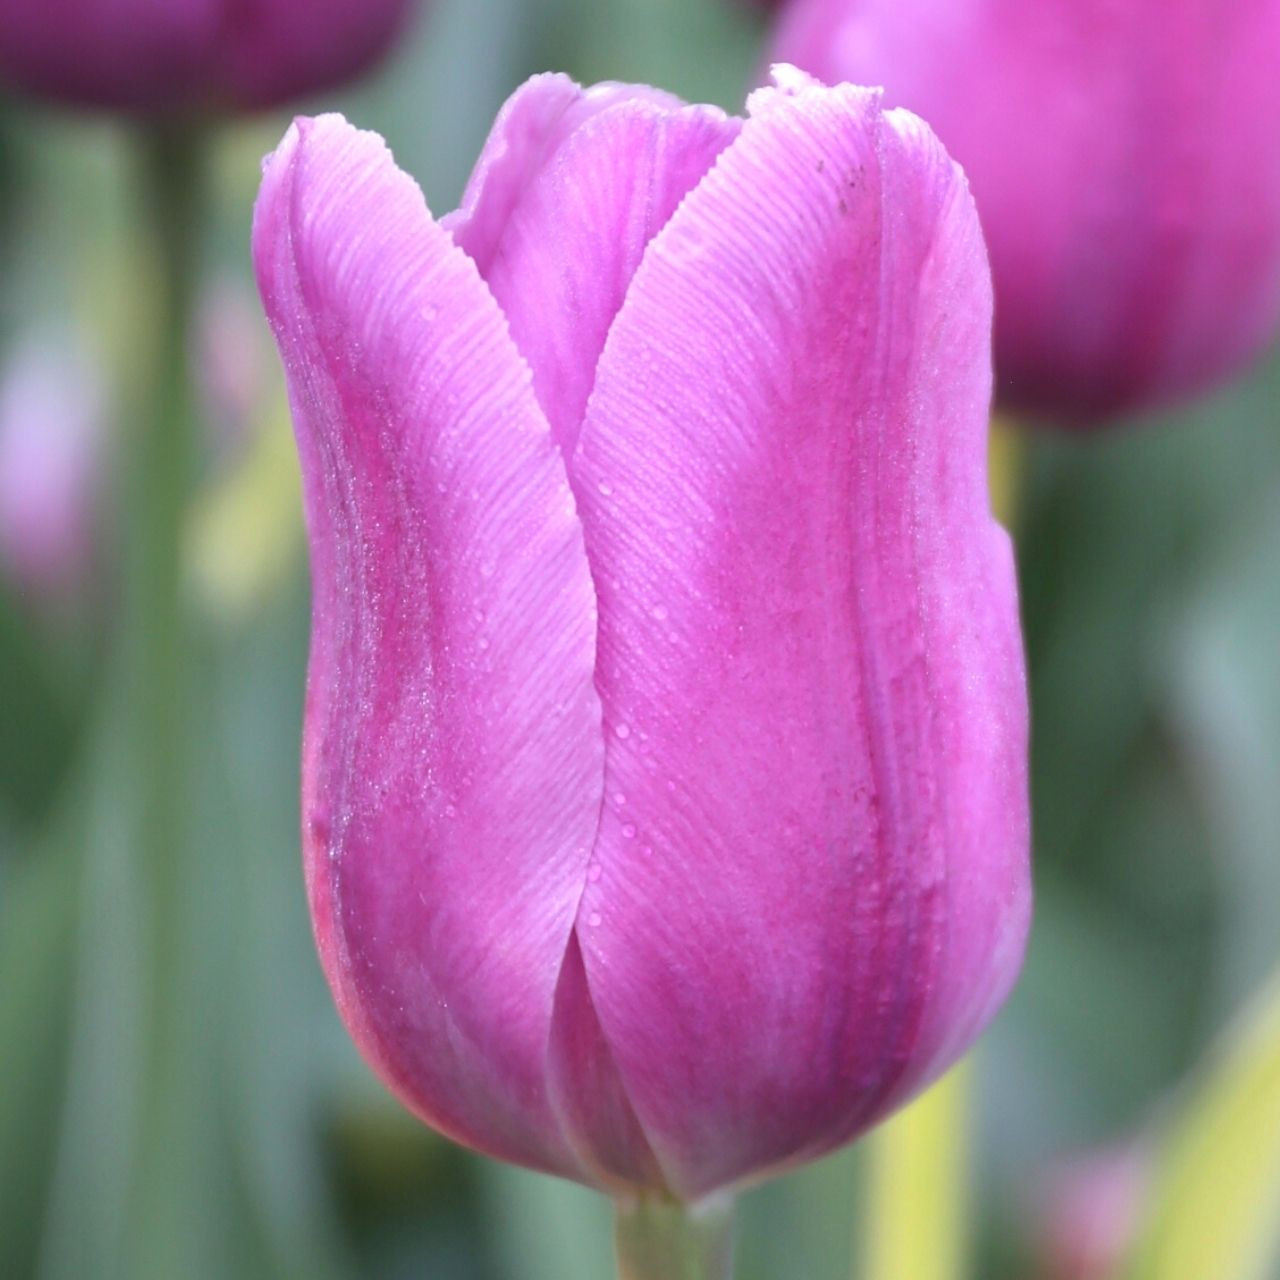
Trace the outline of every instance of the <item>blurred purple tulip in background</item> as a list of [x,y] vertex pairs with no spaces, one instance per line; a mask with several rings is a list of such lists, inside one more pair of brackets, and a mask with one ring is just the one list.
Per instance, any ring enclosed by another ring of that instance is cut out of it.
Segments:
[[406,22],[414,0],[116,0],[0,0],[0,84],[72,106],[158,112],[178,110],[258,110],[337,86],[359,75],[386,52]]
[[303,761],[304,854],[316,939],[341,1012],[365,1056],[407,1105],[445,1133],[482,1151],[609,1189],[656,1188],[686,1199],[817,1156],[867,1129],[962,1054],[1004,998],[1019,968],[1029,911],[1025,691],[1011,547],[989,512],[984,459],[990,388],[990,279],[978,223],[963,177],[922,122],[861,88],[825,88],[785,67],[739,119],[645,88],[534,78],[502,110],[458,211],[437,221],[380,140],[332,116],[297,122],[267,164],[253,231],[258,280],[288,376],[305,484],[315,594]]
[[793,0],[783,8],[772,51],[827,81],[886,85],[888,102],[908,107],[928,120],[971,178],[990,252],[996,295],[997,401],[1012,409],[1086,426],[1206,390],[1238,373],[1274,336],[1280,314],[1280,13],[1278,0],[807,0]]
[[103,486],[101,474],[105,412],[101,382],[80,347],[63,332],[30,333],[9,356],[0,377],[0,561],[11,580],[38,597],[55,597],[83,584],[92,556],[95,519]]

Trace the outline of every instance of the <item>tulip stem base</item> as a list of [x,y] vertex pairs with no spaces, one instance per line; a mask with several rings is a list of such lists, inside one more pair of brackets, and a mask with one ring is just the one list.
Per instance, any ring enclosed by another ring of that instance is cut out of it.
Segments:
[[655,1195],[622,1196],[616,1202],[615,1237],[620,1280],[731,1280],[733,1269],[733,1200],[728,1194],[718,1194],[691,1206],[667,1197]]

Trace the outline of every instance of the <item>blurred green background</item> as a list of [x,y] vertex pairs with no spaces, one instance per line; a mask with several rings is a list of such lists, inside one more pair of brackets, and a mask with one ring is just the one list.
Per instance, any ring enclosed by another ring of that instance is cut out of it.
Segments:
[[[0,1276],[92,1280],[100,1276],[586,1280],[611,1274],[609,1205],[589,1191],[482,1160],[437,1138],[404,1115],[362,1066],[338,1022],[311,951],[297,841],[298,746],[309,605],[295,471],[278,372],[249,278],[247,235],[260,158],[282,135],[284,116],[228,126],[219,138],[208,248],[208,308],[193,359],[209,384],[201,473],[184,552],[198,638],[191,736],[198,780],[167,892],[174,926],[160,955],[138,937],[144,881],[129,848],[107,679],[119,566],[113,563],[112,437],[139,398],[133,335],[144,325],[149,278],[133,219],[134,156],[123,128],[7,102],[0,113],[0,366],[35,333],[72,333],[101,372],[105,438],[90,562],[73,588],[48,596],[10,575],[0,589]],[[968,1216],[975,1278],[1072,1276],[1059,1236],[1087,1235],[1088,1193],[1119,1160],[1135,1177],[1103,1197],[1120,1238],[1139,1234],[1165,1145],[1212,1069],[1211,1047],[1280,962],[1280,365],[1273,361],[1233,388],[1176,414],[1092,436],[1020,435],[1015,522],[1032,684],[1037,915],[1024,977],[976,1057]],[[737,110],[764,56],[761,19],[732,0],[440,0],[380,77],[325,103],[385,135],[438,214],[452,207],[497,107],[527,74],[554,67],[583,80],[638,79]],[[830,1280],[855,1274],[867,1156],[859,1147],[746,1194],[740,1213],[740,1276]],[[147,991],[160,982],[173,1014],[159,1050]]]

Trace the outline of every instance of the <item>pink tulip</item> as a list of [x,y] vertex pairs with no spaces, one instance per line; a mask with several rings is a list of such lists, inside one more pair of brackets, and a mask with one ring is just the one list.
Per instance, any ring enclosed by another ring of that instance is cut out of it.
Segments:
[[983,460],[989,393],[989,279],[979,228],[962,178],[922,122],[858,88],[826,89],[786,68],[740,120],[642,88],[535,78],[501,112],[458,213],[437,221],[380,140],[332,116],[297,122],[267,164],[253,232],[259,284],[286,366],[302,462],[314,579],[313,630],[303,749],[303,845],[316,940],[342,1015],[368,1060],[409,1107],[443,1132],[484,1152],[605,1187],[660,1187],[686,1198],[820,1154],[859,1133],[952,1063],[995,1011],[1018,970],[1028,915],[1025,697],[1010,545],[988,511]]
[[1280,0],[795,0],[781,19],[773,49],[825,80],[884,84],[888,98],[924,115],[969,174],[986,233],[995,283],[997,396],[1011,407],[1087,424],[1203,391],[1241,370],[1275,334],[1280,307]]
[[104,416],[101,387],[90,361],[67,334],[30,334],[14,351],[0,375],[0,568],[23,589],[47,600],[67,596],[84,578],[92,561],[94,516],[98,505]]
[[0,82],[36,95],[72,105],[155,112],[176,109],[258,109],[338,85],[363,72],[385,52],[401,29],[413,0],[0,0]]

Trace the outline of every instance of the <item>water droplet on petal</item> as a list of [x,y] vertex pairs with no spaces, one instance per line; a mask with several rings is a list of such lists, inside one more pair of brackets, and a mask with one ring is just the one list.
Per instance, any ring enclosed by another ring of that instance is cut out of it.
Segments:
[[622,826],[621,831],[623,838],[628,839],[633,839],[637,833],[637,826],[633,823],[627,823]]
[[630,727],[624,723],[620,723],[615,728],[615,734],[621,740],[625,740],[629,738],[631,733]]
[[588,918],[588,925],[593,928],[599,927],[602,921],[601,914],[597,911],[593,911]]

